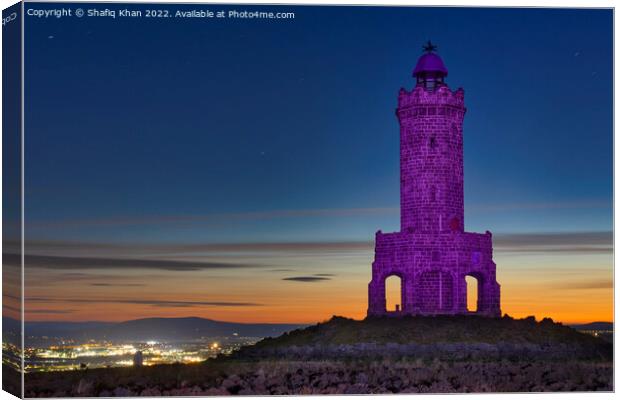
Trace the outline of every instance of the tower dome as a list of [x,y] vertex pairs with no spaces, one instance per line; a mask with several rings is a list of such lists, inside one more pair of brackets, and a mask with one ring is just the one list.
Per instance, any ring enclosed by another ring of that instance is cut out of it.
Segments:
[[432,52],[428,53],[424,54],[419,58],[415,68],[413,71],[413,76],[418,76],[418,74],[428,73],[430,72],[442,74],[447,77],[448,71],[443,62],[440,56]]
[[416,77],[417,82],[417,86],[421,86],[428,90],[434,90],[438,87],[444,85],[444,78],[448,75],[448,71],[439,55],[435,53],[437,46],[428,41],[426,45],[422,46],[425,52],[419,59],[413,71],[413,76]]

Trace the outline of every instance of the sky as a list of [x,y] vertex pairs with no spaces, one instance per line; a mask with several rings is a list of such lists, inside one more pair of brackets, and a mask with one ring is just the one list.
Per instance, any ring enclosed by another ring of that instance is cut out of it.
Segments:
[[[364,318],[375,231],[399,231],[399,130],[395,112],[399,88],[413,88],[411,72],[428,38],[434,42],[449,71],[446,81],[452,89],[464,87],[467,112],[464,124],[465,230],[493,233],[498,280],[502,288],[502,312],[518,318],[533,315],[571,323],[613,319],[612,217],[612,14],[611,10],[354,7],[263,7],[264,11],[295,11],[292,20],[203,19],[49,18],[25,17],[25,150],[26,320],[121,320],[157,316],[195,316],[241,322],[317,322],[335,315]],[[163,6],[171,10],[262,8],[255,6]],[[25,8],[42,9],[53,7],[33,2]],[[101,4],[83,8],[123,8]]]

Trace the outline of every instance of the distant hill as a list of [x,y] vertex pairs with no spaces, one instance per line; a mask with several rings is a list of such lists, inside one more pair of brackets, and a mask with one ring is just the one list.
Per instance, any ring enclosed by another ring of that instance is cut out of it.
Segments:
[[[89,339],[126,340],[134,341],[155,340],[175,341],[196,339],[205,336],[230,336],[236,333],[239,336],[264,337],[278,336],[288,331],[305,326],[298,324],[239,323],[219,321],[195,317],[186,317],[184,318],[151,318],[132,320],[117,323],[111,322],[43,322],[26,322],[26,335],[32,337],[58,337],[81,340]],[[13,327],[18,326],[18,322],[14,320],[6,321],[7,318],[3,318],[3,323]]]
[[5,317],[3,317],[2,320],[3,331],[14,331],[18,332],[21,328],[21,326],[20,321],[11,318]]
[[186,318],[152,318],[132,320],[112,325],[102,330],[108,339],[125,339],[138,338],[160,340],[174,340],[198,338],[204,336],[230,336],[236,333],[238,336],[267,337],[278,336],[288,331],[299,328],[304,325],[292,324],[256,324],[225,322],[194,317]]
[[613,329],[613,323],[611,322],[592,322],[592,323],[576,325],[568,325],[571,327],[577,330],[603,330],[612,331]]

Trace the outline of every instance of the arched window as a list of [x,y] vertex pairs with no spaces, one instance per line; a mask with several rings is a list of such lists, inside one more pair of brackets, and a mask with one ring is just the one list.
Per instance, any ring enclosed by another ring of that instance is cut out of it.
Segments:
[[403,292],[402,279],[396,275],[392,275],[386,278],[385,283],[386,291],[385,289],[386,297],[386,311],[390,312],[399,311],[403,311]]
[[470,312],[478,312],[479,287],[479,283],[478,279],[470,275],[465,276],[467,288],[467,310]]

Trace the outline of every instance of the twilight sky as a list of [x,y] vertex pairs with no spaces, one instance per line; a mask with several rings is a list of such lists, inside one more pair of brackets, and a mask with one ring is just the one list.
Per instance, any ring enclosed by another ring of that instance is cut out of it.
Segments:
[[[466,230],[494,233],[498,280],[502,286],[502,311],[513,316],[548,316],[567,323],[612,319],[612,12],[608,10],[493,9],[341,7],[284,7],[275,11],[295,11],[295,20],[114,19],[106,18],[26,18],[26,139],[26,311],[26,320],[118,320],[154,316],[197,316],[236,321],[315,322],[335,314],[364,317],[375,230],[398,231],[399,193],[398,124],[394,113],[399,87],[412,88],[411,71],[427,38],[434,40],[449,70],[448,85],[464,88],[467,111],[464,127]],[[229,9],[221,6],[170,5],[167,9]],[[47,8],[41,3],[29,3],[26,8]]]

